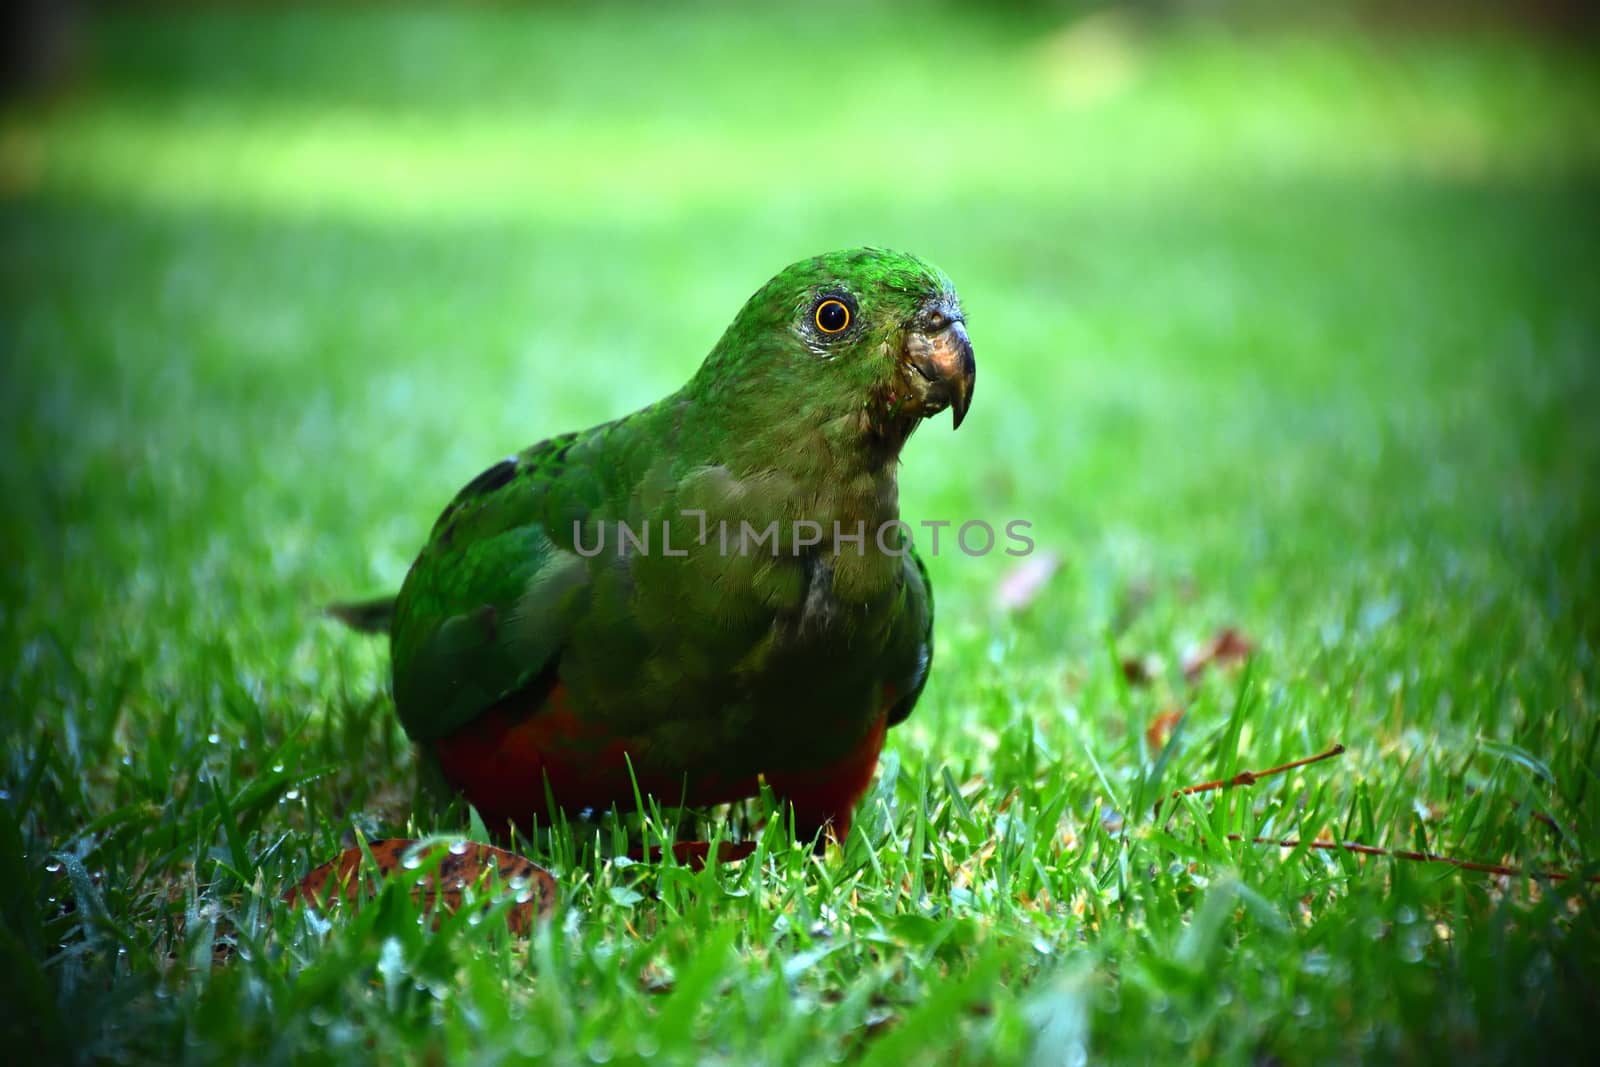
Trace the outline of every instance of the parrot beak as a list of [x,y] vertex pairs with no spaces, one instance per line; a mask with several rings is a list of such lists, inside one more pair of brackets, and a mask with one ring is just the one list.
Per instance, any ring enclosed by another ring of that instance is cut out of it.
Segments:
[[905,361],[911,372],[908,376],[914,394],[920,405],[922,417],[929,417],[949,407],[953,413],[953,428],[959,428],[970,406],[975,380],[975,364],[974,353],[963,322],[959,318],[950,320],[938,330],[908,332],[905,342]]

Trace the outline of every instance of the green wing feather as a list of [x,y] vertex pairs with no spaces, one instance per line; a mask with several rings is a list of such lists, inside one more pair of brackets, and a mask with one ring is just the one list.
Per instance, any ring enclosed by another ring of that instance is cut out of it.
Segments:
[[[905,602],[898,613],[894,646],[900,653],[904,680],[897,685],[898,697],[889,710],[887,721],[889,726],[896,726],[910,716],[932,671],[934,603],[931,581],[920,555],[912,547],[907,556],[907,592]],[[905,649],[911,650],[908,658]]]
[[392,632],[395,698],[402,725],[415,740],[428,741],[455,731],[539,674],[560,650],[575,613],[581,609],[586,573],[581,557],[553,541],[547,529],[551,487],[578,435],[568,435],[544,441],[490,468],[463,488],[439,519],[397,598]]

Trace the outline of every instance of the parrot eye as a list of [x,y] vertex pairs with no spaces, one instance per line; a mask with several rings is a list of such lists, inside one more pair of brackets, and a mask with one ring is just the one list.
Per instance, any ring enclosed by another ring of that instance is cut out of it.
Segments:
[[849,307],[839,299],[831,298],[824,300],[817,305],[814,315],[815,322],[818,329],[825,334],[836,334],[846,329],[849,325],[852,317]]

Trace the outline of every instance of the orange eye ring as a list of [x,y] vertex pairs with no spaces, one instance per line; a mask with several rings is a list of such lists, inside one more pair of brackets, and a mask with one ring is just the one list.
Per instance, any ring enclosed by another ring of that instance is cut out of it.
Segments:
[[840,300],[829,298],[818,304],[814,314],[814,320],[818,330],[825,334],[837,334],[848,328],[852,317],[849,307]]

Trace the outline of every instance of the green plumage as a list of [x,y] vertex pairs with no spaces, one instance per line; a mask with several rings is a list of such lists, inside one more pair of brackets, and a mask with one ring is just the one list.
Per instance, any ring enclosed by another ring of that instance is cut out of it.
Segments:
[[[445,739],[512,694],[554,676],[584,724],[624,742],[634,766],[668,775],[759,772],[827,765],[859,742],[891,692],[890,723],[904,719],[925,683],[932,649],[932,598],[924,566],[902,539],[895,472],[900,447],[921,418],[946,406],[925,352],[928,337],[964,347],[966,379],[955,408],[958,422],[971,389],[971,354],[952,284],[937,270],[908,255],[864,248],[820,257],[788,267],[750,298],[688,385],[669,397],[613,422],[541,442],[490,468],[462,490],[441,515],[395,602],[391,626],[395,702],[406,732],[424,745]],[[645,551],[620,552],[618,522],[650,541]],[[820,306],[831,299],[849,308],[848,327],[827,332],[839,310]],[[846,536],[865,530],[864,544],[832,540],[835,522]],[[751,546],[751,536],[775,522],[776,538]],[[821,544],[800,545],[812,531],[795,520],[819,524]],[[372,604],[349,609],[358,621],[377,617]]]

